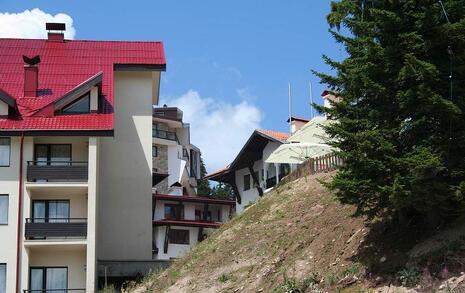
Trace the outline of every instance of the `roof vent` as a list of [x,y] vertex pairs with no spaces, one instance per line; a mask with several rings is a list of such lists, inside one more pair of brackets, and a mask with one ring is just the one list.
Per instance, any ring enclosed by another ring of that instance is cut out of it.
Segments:
[[48,31],[48,41],[64,42],[64,31],[66,30],[66,26],[65,23],[46,23],[46,28]]
[[37,97],[38,81],[38,69],[37,65],[40,63],[40,56],[36,56],[31,58],[28,57],[23,55],[23,61],[25,62],[24,69],[24,96],[27,97]]

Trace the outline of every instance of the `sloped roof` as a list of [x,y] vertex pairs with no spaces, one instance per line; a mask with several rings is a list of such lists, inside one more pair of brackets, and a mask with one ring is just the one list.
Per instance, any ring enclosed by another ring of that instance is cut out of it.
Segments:
[[235,170],[241,169],[247,166],[250,162],[254,162],[260,159],[262,155],[263,150],[269,142],[273,142],[284,143],[289,136],[288,134],[271,130],[261,130],[259,129],[254,131],[231,164],[226,167],[211,173],[205,176],[206,179],[222,182],[231,182],[233,179],[232,175]]
[[[113,107],[114,103],[113,86],[113,76],[114,70],[127,70],[129,66],[159,70],[164,70],[166,65],[163,43],[159,42],[98,41],[72,40],[67,40],[63,42],[56,42],[40,39],[0,39],[0,90],[9,94],[15,101],[18,113],[17,117],[0,118],[0,131],[51,130],[113,130]],[[103,98],[101,113],[73,115],[53,115],[53,104],[81,84],[88,80],[102,71],[101,94]],[[41,60],[38,77],[38,97],[24,97],[24,70],[23,55],[30,56],[39,55]]]

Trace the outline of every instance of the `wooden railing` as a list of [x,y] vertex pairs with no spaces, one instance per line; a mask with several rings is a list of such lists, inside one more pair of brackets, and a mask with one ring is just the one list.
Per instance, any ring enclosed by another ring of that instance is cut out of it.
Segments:
[[335,170],[343,164],[343,160],[340,157],[333,153],[329,154],[314,158],[311,158],[306,162],[303,164],[308,166],[308,169],[310,174],[314,174],[323,172],[327,172]]
[[283,178],[284,183],[286,183],[308,175],[312,175],[314,174],[332,171],[343,165],[344,163],[341,157],[340,157],[334,153],[329,154],[325,155],[319,157],[311,158],[306,161],[297,167],[297,169],[292,172],[287,176]]

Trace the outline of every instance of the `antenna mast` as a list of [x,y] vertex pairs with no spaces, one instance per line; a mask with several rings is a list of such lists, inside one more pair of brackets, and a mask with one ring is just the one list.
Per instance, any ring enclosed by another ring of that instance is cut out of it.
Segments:
[[312,86],[312,82],[310,80],[309,85],[309,91],[310,101],[311,117],[309,118],[313,119],[314,115],[313,100]]
[[288,98],[289,116],[289,133],[292,134],[292,113],[291,92],[291,84],[289,81],[288,86]]

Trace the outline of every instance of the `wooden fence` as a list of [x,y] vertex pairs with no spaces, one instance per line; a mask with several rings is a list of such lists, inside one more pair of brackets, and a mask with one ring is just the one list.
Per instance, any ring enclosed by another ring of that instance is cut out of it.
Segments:
[[329,154],[309,159],[298,166],[296,170],[295,170],[285,177],[284,176],[283,181],[288,182],[292,181],[305,176],[320,173],[332,171],[343,165],[343,160],[338,156],[334,153]]
[[329,154],[314,158],[310,158],[307,162],[303,163],[308,166],[309,173],[312,174],[331,171],[335,170],[343,164],[343,160],[340,157],[333,153]]

